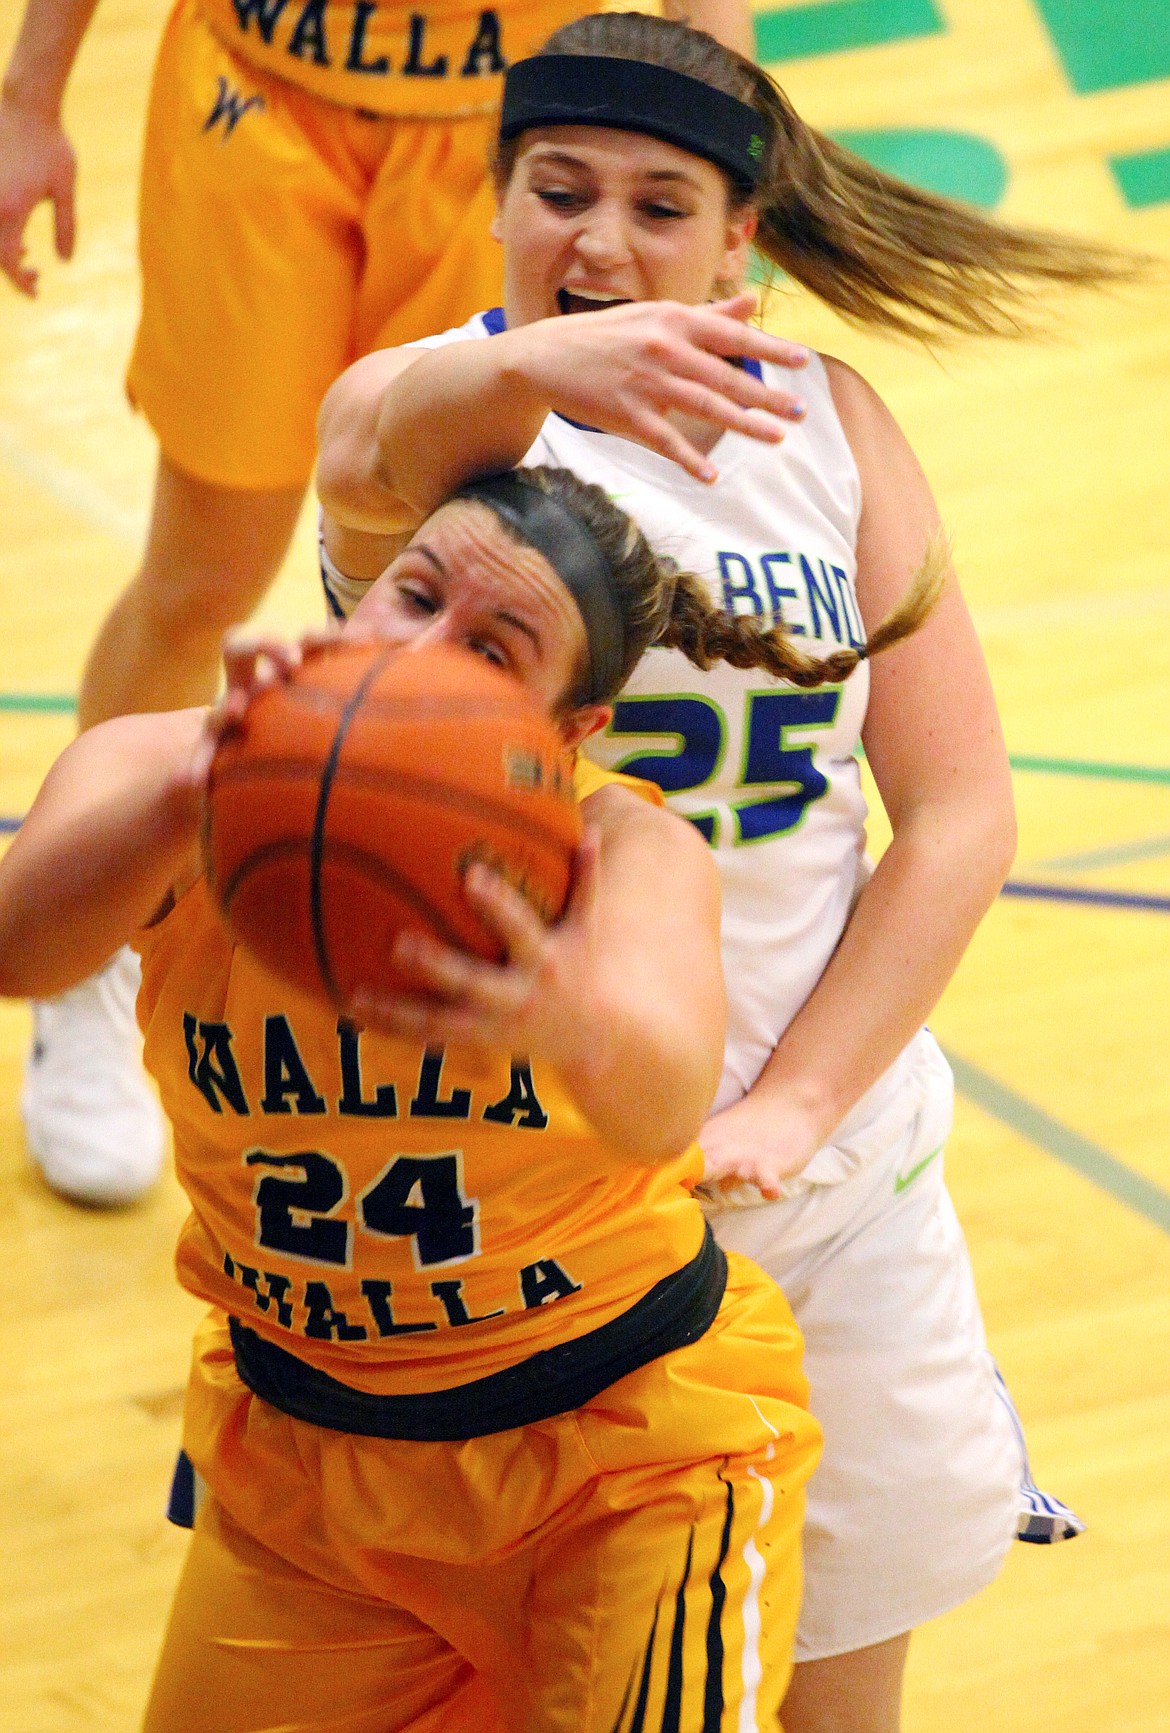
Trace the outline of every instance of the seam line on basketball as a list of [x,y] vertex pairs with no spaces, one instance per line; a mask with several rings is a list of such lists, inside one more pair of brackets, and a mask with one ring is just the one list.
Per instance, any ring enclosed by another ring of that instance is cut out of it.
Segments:
[[358,869],[376,884],[391,891],[426,921],[440,939],[454,948],[466,949],[467,941],[447,920],[441,909],[404,876],[398,873],[379,857],[357,846],[332,839],[322,843],[322,866],[327,861],[349,865]]
[[390,660],[391,652],[387,651],[375,661],[342,711],[322,776],[310,847],[310,913],[318,965],[326,990],[335,1004],[339,1003],[339,992],[331,967],[326,947],[321,905],[321,869],[328,802],[340,755],[348,729],[369,688]]
[[[381,793],[399,793],[478,818],[486,816],[498,823],[521,830],[537,843],[558,852],[564,845],[563,835],[533,816],[481,792],[463,793],[437,779],[402,770],[379,771],[367,765],[338,766],[335,779],[349,788],[367,789]],[[221,786],[233,781],[242,781],[258,772],[273,773],[299,780],[317,775],[316,767],[306,761],[256,757],[248,765],[227,771],[220,779]]]

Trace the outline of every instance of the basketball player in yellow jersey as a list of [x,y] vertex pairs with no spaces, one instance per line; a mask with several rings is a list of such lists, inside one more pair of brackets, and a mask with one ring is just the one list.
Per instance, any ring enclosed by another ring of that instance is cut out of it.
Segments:
[[[214,1308],[197,1341],[184,1443],[205,1489],[144,1726],[159,1733],[630,1733],[653,1726],[689,1733],[773,1733],[785,1684],[799,1595],[799,1515],[820,1437],[806,1410],[797,1332],[780,1291],[747,1261],[718,1251],[689,1192],[703,1165],[694,1139],[720,1073],[723,1033],[718,894],[705,843],[625,779],[582,765],[579,784],[588,834],[566,916],[547,929],[518,894],[482,867],[467,875],[467,897],[507,948],[500,967],[418,938],[395,953],[427,997],[355,999],[350,1019],[268,976],[222,928],[199,870],[197,824],[214,736],[238,721],[258,680],[255,650],[228,655],[229,694],[209,724],[202,709],[116,719],[86,733],[64,753],[0,867],[0,993],[57,992],[131,937],[145,969],[139,1008],[148,1060],[175,1128],[177,1167],[194,1209],[180,1239],[179,1278]],[[425,521],[362,601],[353,625],[400,648],[454,643],[507,667],[547,709],[571,748],[608,720],[610,699],[648,643],[693,634],[705,602],[697,581],[662,563],[604,493],[552,469],[474,482]],[[764,657],[777,636],[742,621],[736,654]],[[264,646],[269,679],[295,664],[297,652]]]
[[[252,612],[284,557],[314,460],[314,418],[326,387],[355,357],[454,325],[499,298],[498,250],[487,233],[494,205],[488,166],[505,65],[533,52],[556,26],[591,9],[588,0],[502,0],[494,6],[384,4],[382,0],[179,0],[166,26],[153,80],[139,211],[144,306],[127,385],[160,441],[154,509],[142,567],[103,625],[88,661],[78,704],[83,729],[114,715],[205,702],[213,694],[223,631]],[[132,1010],[137,964],[128,951],[60,1003],[36,1006],[37,1035],[22,1097],[29,1147],[54,1188],[89,1202],[123,1202],[151,1184],[163,1155],[163,1126],[138,1064]],[[30,0],[0,95],[0,269],[26,294],[37,286],[21,240],[29,212],[43,198],[55,206],[57,250],[66,258],[74,247],[73,152],[59,120],[64,85],[97,0]],[[666,6],[750,53],[751,29],[745,0],[666,0]]]

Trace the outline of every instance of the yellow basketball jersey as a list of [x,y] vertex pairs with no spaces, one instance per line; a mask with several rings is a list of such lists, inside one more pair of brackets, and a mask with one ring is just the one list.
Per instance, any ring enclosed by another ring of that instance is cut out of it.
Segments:
[[[594,1330],[629,1309],[650,1287],[694,1259],[703,1239],[703,1220],[689,1190],[702,1171],[698,1146],[659,1166],[642,1166],[602,1142],[577,1110],[553,1069],[505,1054],[433,1050],[352,1028],[324,1004],[284,986],[232,942],[201,879],[156,927],[142,935],[143,984],[138,1006],[148,1063],[174,1127],[176,1167],[193,1207],[177,1249],[182,1284],[306,1362],[360,1391],[409,1394],[450,1388],[510,1367],[546,1348]],[[580,797],[616,778],[582,761],[576,779]]]
[[503,73],[508,65],[535,52],[555,29],[595,8],[579,0],[507,0],[498,7],[484,8],[443,0],[423,11],[375,0],[201,0],[207,21],[228,48],[245,60],[333,102],[386,115],[449,118],[493,112],[502,98]]

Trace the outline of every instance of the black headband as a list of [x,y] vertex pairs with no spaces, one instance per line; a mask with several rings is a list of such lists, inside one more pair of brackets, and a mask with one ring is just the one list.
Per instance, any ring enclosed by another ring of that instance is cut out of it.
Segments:
[[646,134],[676,145],[723,168],[741,190],[750,191],[759,183],[767,158],[771,129],[767,119],[746,103],[691,76],[647,62],[605,56],[541,54],[516,62],[506,74],[499,134],[501,143],[532,127],[556,125],[593,125]]
[[590,663],[590,675],[587,700],[594,703],[612,697],[621,685],[625,653],[625,630],[621,606],[610,562],[592,533],[573,512],[515,470],[471,481],[458,489],[450,498],[478,500],[486,505],[525,542],[544,557],[572,595],[584,623]]

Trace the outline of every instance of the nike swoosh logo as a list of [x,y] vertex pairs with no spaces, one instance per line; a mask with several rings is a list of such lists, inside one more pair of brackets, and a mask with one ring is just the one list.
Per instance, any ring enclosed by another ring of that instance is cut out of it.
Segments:
[[925,1168],[941,1154],[944,1146],[941,1145],[916,1164],[906,1175],[895,1175],[894,1190],[897,1195],[905,1190],[921,1173]]

